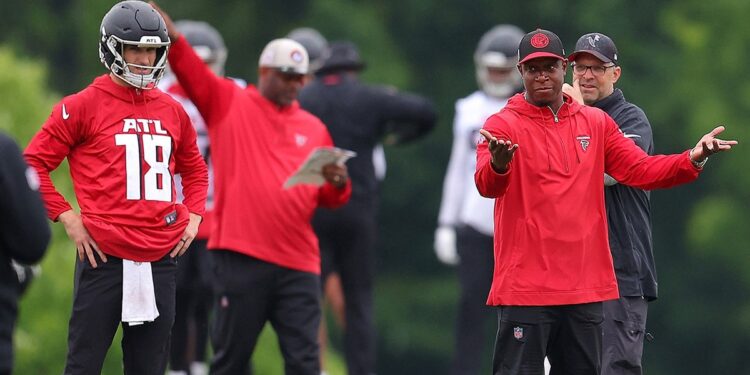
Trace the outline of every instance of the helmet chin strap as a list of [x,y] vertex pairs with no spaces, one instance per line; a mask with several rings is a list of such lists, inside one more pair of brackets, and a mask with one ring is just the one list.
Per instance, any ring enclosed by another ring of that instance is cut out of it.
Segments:
[[[140,89],[149,90],[154,88],[158,82],[158,79],[155,79],[156,72],[157,68],[153,67],[147,67],[139,65],[126,63],[124,71],[121,77],[124,81],[133,86]],[[147,74],[137,74],[130,71],[130,66],[141,68],[146,68],[151,69],[151,73]]]

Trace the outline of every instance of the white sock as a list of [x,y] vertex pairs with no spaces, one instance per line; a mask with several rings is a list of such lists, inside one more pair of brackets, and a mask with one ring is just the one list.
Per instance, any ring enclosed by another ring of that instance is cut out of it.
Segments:
[[207,364],[203,362],[192,362],[190,366],[190,369],[191,375],[208,375],[209,371],[208,373],[209,368]]

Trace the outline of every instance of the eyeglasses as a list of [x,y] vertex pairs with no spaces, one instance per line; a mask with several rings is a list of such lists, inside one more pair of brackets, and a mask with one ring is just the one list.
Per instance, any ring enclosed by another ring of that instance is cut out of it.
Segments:
[[575,74],[584,75],[586,71],[590,69],[593,75],[599,77],[604,75],[607,69],[616,67],[616,65],[607,65],[609,66],[601,65],[591,66],[587,65],[577,64],[573,64],[573,70]]

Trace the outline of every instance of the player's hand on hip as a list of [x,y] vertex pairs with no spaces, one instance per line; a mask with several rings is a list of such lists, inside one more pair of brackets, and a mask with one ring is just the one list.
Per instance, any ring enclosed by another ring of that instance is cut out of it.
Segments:
[[694,162],[699,163],[709,156],[719,152],[730,150],[733,145],[737,145],[739,141],[733,140],[723,140],[715,137],[725,130],[725,126],[718,126],[708,133],[704,135],[690,152],[690,159]]
[[59,215],[58,220],[63,224],[69,238],[75,243],[79,259],[82,263],[85,257],[89,262],[93,268],[97,268],[97,262],[94,254],[98,255],[102,262],[107,263],[107,256],[101,251],[96,243],[89,234],[83,223],[81,216],[72,210],[68,210]]
[[485,129],[480,129],[480,133],[488,143],[488,149],[491,155],[491,163],[494,170],[499,173],[503,173],[507,172],[509,164],[519,146],[511,141],[509,140],[500,140],[495,137]]
[[341,188],[345,187],[348,179],[348,171],[346,165],[342,165],[334,163],[330,163],[322,167],[322,174],[325,180],[336,187]]
[[190,217],[189,222],[183,234],[180,238],[178,242],[170,253],[170,257],[182,256],[187,250],[197,235],[199,226],[202,220],[201,216],[190,212]]

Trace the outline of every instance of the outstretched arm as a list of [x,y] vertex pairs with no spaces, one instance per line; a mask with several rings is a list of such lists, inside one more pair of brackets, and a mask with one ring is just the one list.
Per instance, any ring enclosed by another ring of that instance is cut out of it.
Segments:
[[177,79],[187,94],[189,98],[196,106],[206,122],[207,127],[211,127],[221,120],[228,111],[231,101],[231,97],[234,92],[235,85],[232,81],[216,75],[197,55],[187,41],[180,34],[170,16],[152,1],[148,3],[163,16],[171,43],[168,58],[169,64]]
[[514,144],[509,140],[499,140],[491,134],[486,129],[481,129],[480,133],[488,143],[488,147],[491,157],[491,164],[496,173],[503,174],[507,172],[509,164],[511,161],[515,152],[518,148],[518,144]]
[[696,147],[680,154],[650,156],[623,136],[613,121],[609,118],[605,165],[605,172],[609,174],[623,184],[647,190],[671,187],[691,181],[697,178],[703,162],[710,155],[714,153],[729,150],[737,141],[725,141],[715,137],[725,129],[721,126],[716,128],[711,132],[703,136]]
[[[504,194],[509,184],[510,164],[514,154],[519,146],[510,140],[499,139],[490,133],[487,129],[487,123],[484,129],[479,130],[484,139],[477,146],[477,162],[475,176],[475,181],[479,194],[488,198],[499,198]],[[488,122],[492,121],[492,117]]]
[[723,140],[715,137],[725,130],[725,126],[718,126],[701,138],[693,149],[689,152],[690,159],[695,165],[700,165],[711,155],[721,152],[730,150],[733,146],[738,144],[738,141],[734,140]]

